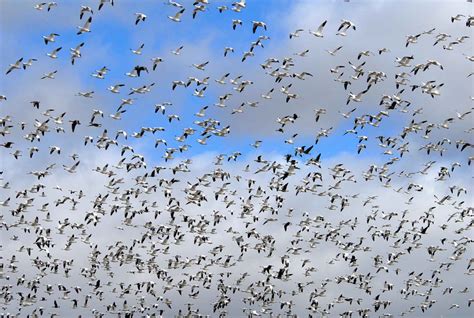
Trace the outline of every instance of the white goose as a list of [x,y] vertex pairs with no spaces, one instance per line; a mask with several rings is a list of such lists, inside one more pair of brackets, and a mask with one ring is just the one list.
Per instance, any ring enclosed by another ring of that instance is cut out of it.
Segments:
[[179,11],[173,16],[168,16],[169,19],[175,22],[181,22],[181,17],[185,10],[184,8]]
[[80,30],[77,32],[77,36],[78,35],[85,33],[91,32],[90,27],[92,21],[92,17],[89,17],[85,24],[81,28],[81,26],[76,27]]
[[60,35],[56,33],[52,33],[47,36],[43,36],[44,41],[46,45],[50,42],[55,42],[55,38],[56,36],[60,36]]
[[7,76],[12,70],[17,69],[21,69],[23,58],[21,58],[17,60],[14,64],[10,64],[9,68],[6,73]]
[[324,37],[322,31],[323,33],[323,30],[326,24],[327,24],[327,20],[325,20],[318,28],[316,31],[309,30],[309,33],[317,37],[321,37],[320,38]]

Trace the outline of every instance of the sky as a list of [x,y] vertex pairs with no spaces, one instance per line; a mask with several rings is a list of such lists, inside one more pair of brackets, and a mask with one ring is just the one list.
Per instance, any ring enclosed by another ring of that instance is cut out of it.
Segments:
[[[371,315],[420,316],[429,299],[436,300],[426,312],[427,317],[472,317],[468,302],[472,297],[469,265],[472,230],[472,145],[461,151],[463,143],[472,143],[472,29],[465,24],[473,5],[463,0],[443,1],[265,1],[249,0],[238,13],[232,1],[211,1],[193,18],[193,1],[180,1],[185,10],[179,23],[168,19],[181,9],[160,0],[106,2],[99,12],[99,1],[60,1],[48,11],[34,9],[38,2],[5,0],[0,3],[0,95],[7,97],[0,101],[0,154],[1,250],[1,285],[11,285],[1,298],[2,312],[20,316],[36,313],[43,306],[46,315],[72,316],[113,315],[133,311],[138,317],[163,312],[164,317],[190,313],[188,304],[201,315],[240,317],[277,314],[309,315],[312,292],[324,292],[313,315],[336,316],[370,307]],[[48,264],[75,259],[69,274],[55,273],[50,264],[42,269],[30,266],[35,258]],[[288,279],[270,277],[261,268],[270,264],[275,272],[289,256]],[[346,280],[353,273],[364,275],[374,289],[371,294]],[[187,81],[191,77],[208,80],[208,84],[171,87],[174,81]],[[24,300],[36,278],[41,292],[31,304]],[[422,93],[420,86],[435,80],[441,95]],[[136,283],[153,281],[156,296],[137,289]],[[36,59],[31,66],[6,72],[19,59]],[[271,288],[279,299],[263,303],[252,293],[274,294],[265,289]],[[343,19],[355,24],[344,37],[336,33]],[[232,299],[226,307],[213,312],[211,306],[225,296]],[[399,96],[401,103],[389,110],[380,100]],[[148,67],[138,78],[125,75],[137,65]],[[412,67],[433,60],[443,67],[433,65],[414,74]],[[207,201],[192,202],[195,182]],[[374,305],[379,299],[390,300],[390,306],[374,313]],[[130,94],[131,89],[153,84],[148,94]],[[34,242],[48,236],[53,244],[41,250]],[[71,49],[82,43],[81,56],[71,63]],[[73,298],[82,303],[90,295],[90,305],[71,309]],[[109,69],[103,80],[91,76],[105,65]],[[91,15],[91,32],[76,34]],[[396,59],[413,55],[409,67],[400,66]],[[311,34],[323,21],[327,21],[321,38]],[[383,77],[369,85],[367,75],[378,71]],[[265,21],[266,27],[252,32],[252,21]],[[406,82],[396,88],[397,74],[408,73]],[[240,93],[230,81],[249,82]],[[347,102],[349,96],[369,89],[359,100]],[[212,181],[219,171],[228,172],[229,179]],[[357,267],[343,260],[348,255],[357,255]],[[339,300],[339,295],[360,299],[360,304]],[[217,123],[207,131],[198,123],[213,120]],[[282,126],[279,120],[295,114],[297,119]],[[94,10],[80,19],[81,4]],[[427,254],[428,246],[440,247],[434,258]],[[58,33],[55,41],[45,44],[43,36]],[[43,136],[36,129],[42,122],[50,128]],[[309,182],[307,176],[318,172],[323,180]],[[136,12],[145,13],[147,18],[135,25]],[[297,165],[295,173],[283,178],[279,173],[290,169]],[[283,86],[297,97],[286,102]],[[223,265],[226,255],[233,255],[234,266]],[[358,78],[353,67],[361,64],[365,73]],[[139,262],[148,260],[149,270],[136,269]],[[429,223],[435,224],[418,240],[417,235]],[[170,211],[179,203],[178,220],[174,220]],[[119,93],[112,93],[108,87],[123,83]],[[361,237],[367,250],[353,249]],[[295,155],[302,146],[313,149],[307,154]],[[91,215],[101,218],[97,225],[86,222]],[[196,246],[196,237],[208,237],[210,241]],[[447,40],[434,45],[439,34],[448,34]],[[46,54],[61,46],[56,60]],[[149,177],[155,167],[164,167],[157,177]],[[48,170],[50,174],[38,180],[34,173]],[[287,73],[279,83],[271,72]],[[399,251],[404,251],[396,263],[388,259]],[[380,255],[388,272],[373,261]],[[153,71],[152,57],[164,59]],[[132,98],[134,103],[119,108],[122,100]],[[93,98],[78,96],[78,92],[94,92]],[[80,161],[74,174],[64,170]],[[300,265],[306,258],[316,271],[306,272],[310,265]],[[253,43],[257,43],[246,60],[241,60]],[[55,71],[54,79],[40,79],[47,73]],[[307,163],[320,155],[320,166]],[[406,44],[407,36],[416,36],[416,43]],[[264,69],[267,58],[279,61]],[[317,191],[297,191],[316,184]],[[101,137],[114,142],[102,148]],[[227,74],[224,86],[214,81]],[[259,157],[278,167],[274,172]],[[206,87],[202,98],[192,92]],[[155,111],[158,104],[165,105],[165,113]],[[71,126],[73,120],[81,122],[72,133]],[[169,233],[183,233],[181,242]],[[347,90],[338,79],[351,81]],[[291,74],[310,73],[301,80]],[[316,122],[315,110],[325,109]],[[386,281],[395,285],[394,290],[386,290]],[[202,71],[192,66],[208,62]],[[51,147],[60,147],[61,153],[50,153]],[[141,55],[131,52],[144,44]],[[39,150],[30,158],[29,151],[34,146]],[[271,100],[261,97],[272,89]],[[123,109],[119,120],[110,117]],[[195,114],[207,106],[202,118]],[[205,226],[190,225],[189,218]],[[453,287],[453,292],[442,294],[446,287]],[[342,49],[332,56],[326,50]],[[220,13],[217,7],[226,5],[228,9]],[[299,37],[288,36],[300,28]],[[224,47],[234,48],[224,57]],[[230,96],[219,106],[220,96]],[[250,276],[237,283],[245,271]],[[55,292],[47,293],[47,285],[52,285]],[[40,101],[38,110],[29,102]],[[56,288],[61,283],[70,293]],[[106,196],[102,205],[93,202]],[[243,21],[233,29],[234,19]],[[171,52],[182,46],[179,56]],[[404,230],[395,233],[401,221]],[[227,285],[234,293],[221,291]],[[342,212],[339,204],[349,202]],[[117,309],[106,308],[115,301]],[[139,132],[154,127],[156,132]],[[213,225],[216,215],[223,220]],[[177,266],[170,265],[178,254]],[[210,250],[222,247],[214,256]],[[207,137],[205,146],[197,141]],[[247,250],[237,244],[242,239]],[[284,159],[290,153],[294,162]],[[31,256],[24,250],[31,245]],[[26,137],[37,134],[33,142]],[[450,174],[440,177],[445,168]],[[287,231],[282,225],[292,222]],[[329,70],[342,65],[336,73]],[[84,145],[86,136],[93,140]]]

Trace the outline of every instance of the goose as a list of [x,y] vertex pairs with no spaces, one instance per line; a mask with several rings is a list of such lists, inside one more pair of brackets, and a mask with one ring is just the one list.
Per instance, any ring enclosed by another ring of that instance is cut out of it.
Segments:
[[134,50],[135,49],[130,49],[130,50],[133,54],[140,55],[142,54],[142,49],[144,48],[144,44],[142,44],[138,47],[140,48],[138,48]]
[[49,147],[50,151],[49,150],[49,154],[53,154],[55,152],[59,155],[60,155],[61,151],[60,147],[54,146]]
[[463,120],[466,116],[472,113],[471,109],[470,111],[467,111],[461,114],[457,112],[456,111],[456,115],[459,120]]
[[205,112],[208,108],[208,106],[205,106],[203,107],[199,110],[200,111],[194,114],[194,115],[198,117],[203,117],[205,116]]
[[57,6],[57,3],[55,2],[49,2],[47,8],[48,13],[52,8]]
[[238,25],[242,26],[242,20],[238,19],[233,19],[232,22],[232,29],[235,30]]
[[233,54],[234,50],[232,47],[225,47],[224,50],[224,57],[227,56],[228,52],[232,52]]
[[21,69],[23,58],[21,58],[17,60],[14,64],[10,64],[8,70],[6,71],[6,75],[7,75],[13,70],[17,69]]
[[370,86],[368,86],[367,89],[364,90],[357,94],[352,94],[354,93],[350,92],[347,100],[346,105],[348,105],[350,101],[358,102],[362,102],[361,101],[362,96],[368,92],[370,88]]
[[26,68],[32,66],[33,62],[35,62],[38,60],[34,58],[30,58],[26,63],[23,63],[23,69],[27,70],[26,69]]
[[39,3],[35,5],[34,6],[35,9],[40,11],[43,10],[44,6],[48,3],[42,2],[44,3]]
[[295,38],[300,36],[300,33],[304,31],[304,29],[298,29],[293,32],[289,33],[289,37],[290,39]]
[[185,81],[175,80],[177,81],[173,81],[172,84],[172,90],[175,90],[176,87],[179,86],[187,87],[187,83],[183,82]]
[[471,62],[474,62],[474,55],[472,56],[464,55],[467,60]]
[[274,90],[274,88],[272,88],[268,93],[264,94],[263,94],[260,96],[265,99],[269,99],[273,98],[271,96],[271,94]]
[[202,71],[204,70],[206,65],[208,65],[209,61],[206,61],[206,62],[199,64],[192,64],[192,66],[199,70],[203,70]]
[[153,63],[153,71],[155,71],[157,66],[158,66],[158,64],[163,62],[163,59],[160,57],[155,57],[151,59]]
[[373,52],[371,52],[367,50],[368,51],[361,51],[358,55],[357,59],[360,60],[361,57],[364,56],[368,57],[373,54],[371,53]]
[[43,74],[44,75],[40,78],[43,79],[52,79],[56,78],[54,76],[57,72],[57,70],[47,73]]
[[258,27],[261,27],[265,29],[263,30],[267,30],[267,27],[265,23],[260,21],[252,21],[252,32],[255,33]]
[[307,72],[304,72],[300,73],[294,73],[293,72],[292,77],[295,77],[301,80],[304,80],[305,78],[305,76],[309,76],[313,77],[313,75],[311,73]]
[[322,23],[321,24],[316,31],[309,30],[309,33],[315,36],[320,38],[324,37],[322,31],[323,33],[323,30],[326,24],[327,24],[327,20],[326,20]]
[[80,122],[79,120],[71,120],[69,121],[71,124],[71,131],[74,132],[77,126],[82,124]]
[[164,3],[167,5],[173,6],[179,8],[184,8],[182,7],[184,6],[179,3],[172,0],[168,0],[168,1]]
[[456,14],[455,16],[451,16],[451,22],[454,23],[456,21],[461,21],[461,17],[462,18],[466,16],[462,14]]
[[244,110],[243,107],[245,104],[246,103],[242,103],[238,108],[234,108],[231,113],[231,115],[233,115],[237,113],[243,113]]
[[76,27],[80,30],[77,32],[77,36],[78,35],[85,33],[91,32],[90,30],[90,26],[92,21],[92,17],[90,16],[84,25],[85,26],[80,26]]
[[113,85],[107,88],[107,89],[113,93],[120,93],[120,87],[124,87],[126,85],[124,84],[115,84],[117,85]]
[[90,91],[88,92],[81,92],[77,93],[77,96],[81,96],[83,97],[90,98],[94,97],[94,91]]
[[195,19],[197,15],[198,12],[204,12],[206,10],[206,6],[205,5],[201,5],[195,4],[199,1],[195,1],[194,7],[192,15],[192,18]]
[[56,36],[60,36],[59,34],[55,33],[50,33],[49,35],[45,36],[43,36],[44,41],[46,45],[50,42],[55,42],[55,40]]
[[101,10],[105,3],[110,3],[112,7],[113,5],[114,7],[114,0],[100,0],[100,2],[98,8],[99,12]]
[[228,73],[224,74],[220,79],[215,79],[215,82],[222,85],[225,85],[225,81],[230,75],[230,73]]
[[181,54],[181,50],[185,47],[183,46],[181,46],[176,49],[171,51],[172,54],[176,55],[180,55]]
[[354,30],[356,30],[356,28],[355,24],[348,20],[342,19],[337,31],[338,31],[337,35],[345,35],[345,31],[351,28]]
[[222,6],[218,6],[217,8],[220,14],[221,13],[225,11],[228,10],[228,7],[224,5]]
[[315,112],[315,121],[318,122],[320,118],[320,116],[326,114],[327,110],[323,108],[319,108],[321,109],[316,109]]
[[207,87],[206,85],[205,88],[204,86],[201,90],[195,89],[193,95],[193,96],[200,97],[200,98],[204,97],[204,93]]
[[141,13],[135,13],[136,18],[135,23],[135,25],[139,25],[137,24],[141,21],[145,21],[147,17],[145,14]]
[[73,164],[73,165],[69,167],[65,165],[63,165],[63,169],[69,173],[74,173],[78,172],[76,170],[78,166],[80,163],[80,161],[78,161]]
[[241,60],[241,62],[244,62],[247,58],[248,57],[254,56],[255,54],[251,51],[246,51],[246,53],[245,51]]
[[63,124],[63,119],[66,114],[66,112],[63,112],[62,114],[56,117],[52,117],[54,122],[59,125],[62,124]]
[[[469,15],[467,19],[466,18],[466,23],[464,24],[468,27],[470,27],[474,25],[474,16]],[[471,0],[470,2],[472,2]]]
[[148,68],[146,66],[142,66],[138,65],[134,67],[134,70],[137,74],[139,78],[142,71],[143,72],[149,73]]
[[97,71],[90,76],[92,76],[100,79],[104,79],[106,77],[104,77],[110,69],[108,69],[105,65],[104,67],[100,68],[102,69],[96,70]]
[[57,58],[57,54],[62,48],[63,47],[59,47],[55,49],[50,53],[47,53],[46,55],[53,59],[56,59]]
[[464,43],[465,41],[466,40],[470,38],[470,36],[464,35],[456,39],[456,41],[460,43]]
[[410,35],[406,36],[406,42],[405,47],[408,47],[410,43],[411,44],[416,44],[418,40],[418,39],[421,35],[422,34],[418,34],[416,35]]
[[175,22],[181,22],[181,17],[185,10],[184,8],[179,11],[173,16],[168,16],[169,19]]
[[240,12],[242,8],[243,9],[246,8],[246,0],[239,0],[239,1],[232,3],[232,7],[233,6],[232,10],[236,12]]
[[331,51],[330,50],[326,50],[326,53],[327,51],[330,55],[335,56],[337,52],[341,49],[342,49],[343,46],[340,46]]
[[84,45],[86,43],[82,42],[74,48],[72,48],[70,49],[71,53],[71,64],[74,65],[75,61],[76,58],[80,58],[81,57],[81,53],[80,50]]
[[460,43],[457,41],[451,41],[453,42],[449,42],[448,45],[443,45],[443,49],[446,50],[450,51],[453,50],[454,50],[454,45],[458,45]]
[[405,56],[401,58],[397,57],[396,60],[397,64],[398,63],[397,67],[411,67],[410,63],[414,58],[414,56],[412,55],[410,56]]
[[330,69],[330,72],[334,74],[340,73],[339,72],[339,70],[345,68],[345,66],[343,65],[339,65],[335,66],[336,67]]
[[87,6],[81,5],[80,15],[80,19],[81,21],[83,17],[86,12],[88,12],[92,14],[93,14],[93,11],[91,7],[89,6]]
[[451,35],[445,33],[441,33],[439,34],[435,37],[436,39],[435,43],[432,45],[435,46],[440,42],[446,41],[447,39],[451,37]]
[[119,112],[118,110],[115,114],[111,114],[108,116],[114,120],[122,120],[121,115],[127,111],[125,110],[121,110]]
[[299,53],[295,53],[293,54],[301,57],[303,57],[307,56],[307,54],[311,51],[308,49],[305,50]]

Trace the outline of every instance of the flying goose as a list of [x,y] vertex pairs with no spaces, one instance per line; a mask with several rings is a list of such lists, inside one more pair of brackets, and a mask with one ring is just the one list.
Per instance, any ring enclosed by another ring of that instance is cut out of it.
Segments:
[[115,84],[117,85],[113,85],[107,88],[107,89],[113,93],[120,93],[120,88],[125,86],[125,84]]
[[181,22],[181,17],[185,10],[184,8],[179,11],[173,16],[168,16],[169,19],[175,22]]
[[90,16],[82,28],[81,26],[76,27],[80,30],[77,32],[77,36],[78,35],[85,33],[92,32],[90,31],[90,27],[92,20],[92,16]]
[[338,47],[331,51],[330,50],[326,50],[326,53],[327,51],[330,55],[335,56],[337,52],[341,49],[342,49],[343,46],[338,46]]
[[26,68],[32,66],[33,62],[35,62],[38,60],[34,58],[30,58],[26,63],[23,63],[23,69],[27,70],[26,69]]
[[236,12],[240,12],[242,8],[243,9],[246,8],[246,0],[239,0],[239,1],[232,3],[232,7],[233,6],[232,10]]
[[99,12],[105,3],[110,3],[113,7],[114,5],[114,0],[100,0],[100,1],[98,8]]
[[242,20],[238,19],[233,19],[232,22],[232,29],[235,30],[238,25],[242,26]]
[[182,46],[178,47],[178,48],[171,51],[172,54],[176,55],[180,55],[181,51],[184,47],[185,46]]
[[43,74],[44,75],[40,78],[43,79],[52,79],[56,78],[54,76],[57,72],[57,70],[47,73]]
[[365,90],[357,94],[352,94],[354,93],[350,92],[347,100],[346,105],[348,105],[350,101],[358,102],[362,102],[361,101],[362,96],[368,92],[370,88],[370,84]]
[[234,50],[232,47],[225,47],[224,50],[224,57],[227,56],[228,52],[232,52],[233,54]]
[[341,22],[340,27],[339,25],[337,32],[338,30],[337,35],[341,35],[344,36],[347,34],[344,32],[351,28],[354,30],[356,30],[356,28],[355,24],[348,20],[342,19]]
[[163,59],[160,57],[155,57],[151,59],[153,63],[153,71],[155,71],[157,66],[158,66],[158,64],[163,62]]
[[199,70],[204,70],[205,66],[210,62],[208,61],[205,62],[200,64],[192,64],[192,66]]
[[204,12],[206,10],[206,6],[204,5],[197,5],[198,1],[195,1],[194,3],[194,7],[192,15],[192,18],[195,19],[197,15],[198,12]]
[[70,49],[71,53],[71,64],[74,65],[75,61],[76,58],[80,58],[81,57],[81,53],[80,50],[84,45],[86,43],[82,42],[74,48],[72,48]]
[[57,54],[62,48],[63,47],[59,47],[55,49],[51,52],[46,54],[48,56],[53,59],[56,59],[57,58]]
[[145,14],[141,13],[135,13],[136,18],[135,23],[136,26],[140,21],[145,21],[147,17]]
[[167,5],[173,6],[179,8],[183,8],[183,4],[182,6],[181,4],[177,2],[172,0],[168,0],[168,1],[164,3]]
[[267,27],[265,23],[260,21],[252,21],[252,32],[255,33],[258,27],[261,27],[265,29],[263,30],[267,30]]
[[220,79],[215,79],[215,82],[222,85],[225,85],[225,80],[229,77],[230,73],[228,73],[224,74]]
[[6,73],[7,76],[12,70],[17,69],[21,69],[23,58],[21,58],[17,60],[14,64],[10,64],[10,65]]
[[320,38],[324,37],[322,32],[324,28],[327,23],[327,20],[325,20],[318,28],[316,31],[309,30],[309,33],[317,37],[321,37]]
[[89,6],[85,6],[81,5],[80,16],[81,21],[83,17],[86,12],[88,12],[92,14],[93,14],[93,11],[91,7]]
[[133,54],[140,55],[142,54],[142,50],[144,47],[144,43],[140,45],[139,48],[135,49],[130,49],[130,50]]
[[48,12],[52,10],[51,9],[57,6],[58,4],[55,2],[52,2],[48,3],[48,10],[47,10]]
[[55,42],[55,38],[56,36],[60,36],[59,34],[55,33],[50,33],[49,35],[45,36],[43,36],[44,41],[46,45],[50,42]]
[[48,3],[42,2],[44,3],[39,3],[34,5],[34,7],[35,9],[40,11],[43,10],[44,6]]
[[289,36],[290,39],[295,38],[300,36],[300,33],[304,31],[304,29],[299,29],[295,30],[296,31],[290,33]]

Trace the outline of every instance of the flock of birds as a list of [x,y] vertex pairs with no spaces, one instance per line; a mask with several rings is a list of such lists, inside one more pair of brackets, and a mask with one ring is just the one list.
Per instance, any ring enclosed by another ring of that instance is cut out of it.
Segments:
[[[170,91],[192,88],[196,102],[215,98],[213,105],[203,105],[198,111],[181,108],[182,113],[170,113],[176,106],[171,102],[156,103],[153,113],[166,127],[139,127],[134,133],[119,126],[140,102],[140,95],[153,96],[154,82],[131,87],[111,82],[106,92],[86,91],[76,93],[87,112],[88,123],[80,116],[37,99],[18,105],[9,104],[8,92],[0,96],[0,144],[2,165],[0,191],[1,266],[0,271],[2,317],[106,317],[202,317],[206,316],[233,317],[308,317],[433,316],[446,307],[446,314],[471,313],[474,260],[471,249],[474,210],[470,193],[474,127],[463,131],[459,127],[473,121],[472,107],[458,114],[446,104],[446,112],[453,114],[439,122],[431,122],[423,117],[444,90],[457,90],[436,79],[421,82],[417,77],[450,68],[433,59],[419,61],[415,54],[393,57],[390,47],[362,51],[348,63],[327,66],[324,71],[294,71],[300,61],[312,52],[308,49],[290,56],[264,58],[254,73],[262,71],[273,88],[234,107],[224,120],[207,115],[215,110],[224,109],[237,97],[244,99],[255,80],[229,73],[213,79],[205,74],[215,61],[194,61],[191,70],[203,76],[171,81]],[[352,159],[334,164],[320,141],[332,139],[339,131],[334,127],[323,128],[326,116],[339,105],[313,109],[315,138],[308,139],[293,129],[302,118],[292,104],[305,97],[296,90],[300,81],[318,82],[321,76],[331,76],[335,84],[333,94],[343,94],[340,120],[351,125],[342,136],[356,142],[349,159],[375,149],[374,164],[361,159],[362,168],[355,167]],[[266,120],[275,122],[278,158],[258,151],[268,141],[263,137],[250,143],[252,151],[237,150],[216,155],[214,162],[195,165],[196,157],[185,155],[191,149],[203,149],[217,139],[232,140],[232,117],[272,103],[277,99],[287,105],[287,115],[276,117],[268,107]],[[171,0],[166,2],[176,13],[162,16],[166,23],[180,23],[189,14],[195,22],[212,10],[236,16],[227,20],[232,33],[248,27],[255,39],[238,63],[259,59],[270,39],[266,22],[240,20],[238,15],[252,5],[244,0],[214,7],[206,0],[198,0],[187,6]],[[394,44],[409,51],[426,39],[434,49],[456,52],[458,59],[474,62],[470,35],[440,33],[434,28],[405,37],[405,42]],[[85,35],[93,30],[104,10],[115,10],[114,0],[99,0],[97,8],[78,6],[77,45],[69,50],[72,68],[81,68],[82,49],[88,45]],[[309,29],[297,29],[289,33],[289,42],[308,35],[308,42],[334,36],[349,43],[362,22],[327,20]],[[2,82],[14,81],[17,72],[26,72],[44,59],[63,59],[61,35],[53,30],[37,40],[44,43],[45,57],[19,58],[6,69]],[[141,62],[124,75],[138,81],[159,70],[168,60],[156,57]],[[382,95],[374,112],[363,113],[358,106],[381,85],[395,93]],[[368,60],[386,57],[397,73],[392,79],[383,71],[367,69]],[[91,107],[97,94],[121,95],[109,117],[110,107]],[[184,112],[193,114],[193,122],[171,141],[162,137],[167,130],[178,131]],[[474,25],[474,16],[459,14],[445,19],[464,27],[467,34]],[[91,73],[87,83],[108,79],[113,70],[104,66]],[[44,2],[30,8],[53,16],[62,4]],[[13,107],[29,108],[35,119],[8,115]],[[129,18],[138,28],[149,22],[146,13],[138,12]],[[62,71],[50,70],[37,81],[52,80]],[[145,43],[122,54],[141,56]],[[227,59],[238,51],[226,46],[220,58]],[[89,164],[93,158],[110,158],[91,170]],[[223,88],[233,87],[217,97],[207,87]],[[150,143],[152,151],[143,156],[141,143]],[[172,53],[177,59],[186,47],[180,44]],[[411,96],[424,99],[425,107],[417,107]],[[418,168],[410,156],[419,156],[424,163]],[[325,52],[337,57],[343,45]],[[69,142],[65,147],[56,145],[65,135]],[[397,115],[405,119],[403,125],[393,119]],[[462,138],[450,140],[452,131]],[[396,125],[390,134],[385,125]],[[467,71],[460,78],[474,75]],[[359,92],[350,89],[362,85]]]

